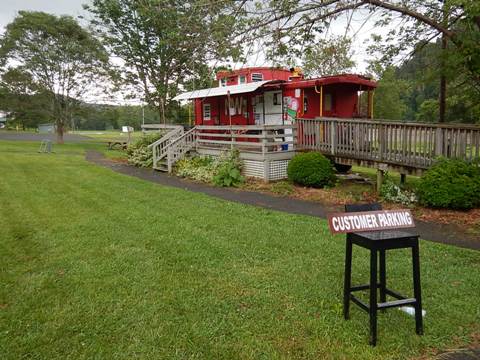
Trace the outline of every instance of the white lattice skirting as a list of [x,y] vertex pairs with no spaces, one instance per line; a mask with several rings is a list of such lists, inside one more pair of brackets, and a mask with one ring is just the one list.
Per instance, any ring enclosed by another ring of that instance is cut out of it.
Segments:
[[249,177],[253,177],[262,179],[268,181],[272,181],[279,180],[287,178],[287,169],[289,160],[275,160],[269,161],[247,160],[243,160],[243,175]]

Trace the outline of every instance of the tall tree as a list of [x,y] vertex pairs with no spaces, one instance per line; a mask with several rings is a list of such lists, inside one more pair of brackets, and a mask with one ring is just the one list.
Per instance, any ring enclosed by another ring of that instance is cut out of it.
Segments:
[[303,56],[303,62],[302,66],[306,76],[311,77],[333,75],[347,72],[355,66],[355,63],[352,59],[351,40],[343,36],[333,37],[327,39],[322,39],[317,41],[313,46],[306,49]]
[[119,79],[121,84],[131,87],[134,92],[141,91],[143,100],[157,108],[163,122],[165,122],[165,108],[176,94],[180,85],[205,72],[205,63],[230,57],[237,59],[240,53],[234,45],[233,36],[233,29],[241,8],[235,0],[218,1],[204,0],[93,0],[92,4],[86,7],[94,16],[93,23],[101,34],[114,55],[121,59],[123,64]]
[[[248,34],[253,37],[264,36],[267,40],[267,46],[279,49],[285,48],[281,43],[313,44],[316,38],[315,33],[324,32],[329,23],[343,13],[364,9],[363,14],[377,19],[376,26],[383,33],[375,38],[381,45],[385,61],[390,61],[406,51],[411,50],[413,45],[420,41],[428,42],[436,38],[443,38],[444,47],[445,67],[454,64],[458,73],[466,74],[465,78],[476,90],[480,89],[480,2],[472,0],[436,0],[414,1],[392,0],[331,0],[311,2],[300,2],[296,0],[287,0],[279,1],[274,0],[266,2],[258,1],[252,6],[248,3],[246,12],[250,15],[249,25],[242,35]],[[444,73],[452,70],[442,69]],[[445,95],[440,99],[445,102]],[[392,23],[398,25],[393,27]]]
[[[378,87],[375,92],[375,113],[376,117],[396,119],[415,120],[431,122],[439,120],[440,106],[439,95],[440,89],[438,85],[442,72],[440,64],[442,49],[441,38],[434,42],[426,43],[420,42],[415,46],[416,50],[413,56],[398,66],[391,66],[386,69],[382,66],[382,62],[372,62],[369,70],[378,80]],[[447,72],[446,77],[448,81],[448,92],[446,107],[445,120],[451,122],[459,122],[474,123],[480,121],[480,100],[476,91],[465,82],[465,78],[457,72]],[[446,68],[455,68],[449,64]]]
[[105,66],[108,62],[108,55],[99,41],[87,30],[81,27],[76,20],[68,16],[57,16],[41,12],[20,11],[12,23],[8,24],[5,32],[0,39],[0,71],[5,72],[12,68],[19,68],[24,74],[28,75],[38,91],[48,95],[51,115],[55,120],[57,131],[57,141],[62,144],[64,132],[69,123],[73,111],[78,104],[78,100],[88,92],[94,91],[94,85],[100,81],[106,74]]
[[408,109],[407,100],[411,90],[411,85],[408,81],[398,78],[395,73],[396,68],[390,67],[382,70],[376,74],[379,79],[377,88],[375,92],[374,112],[376,118],[385,119],[399,120],[404,119]]
[[15,123],[21,126],[24,130],[29,127],[36,127],[39,123],[49,121],[49,106],[48,95],[36,87],[32,80],[31,76],[27,73],[23,72],[21,68],[15,68],[7,71],[0,76],[0,109],[9,113],[9,123]]

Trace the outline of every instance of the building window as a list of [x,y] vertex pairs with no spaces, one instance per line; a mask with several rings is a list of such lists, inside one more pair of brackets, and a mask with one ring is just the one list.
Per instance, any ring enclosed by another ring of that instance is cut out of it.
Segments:
[[330,93],[326,93],[324,97],[324,105],[323,110],[326,111],[332,111],[332,95]]
[[203,106],[203,120],[211,120],[211,104],[207,103],[204,103]]
[[238,78],[238,84],[242,84],[246,83],[246,76],[244,75],[240,75]]
[[273,96],[273,105],[281,105],[281,93],[274,93]]
[[259,73],[252,73],[251,76],[252,82],[256,82],[263,81],[263,74]]
[[219,81],[219,85],[222,87],[227,86],[227,79],[225,78],[221,78]]

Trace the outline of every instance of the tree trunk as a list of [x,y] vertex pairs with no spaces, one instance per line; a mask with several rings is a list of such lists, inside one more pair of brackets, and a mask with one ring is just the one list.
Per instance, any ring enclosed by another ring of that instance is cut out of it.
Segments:
[[445,122],[446,104],[447,90],[447,82],[445,74],[445,62],[444,58],[447,46],[447,39],[444,34],[442,37],[442,51],[441,57],[442,55],[441,66],[440,86],[439,93],[439,122]]
[[446,102],[446,80],[445,75],[441,75],[440,80],[440,84],[439,105],[439,122],[443,123],[444,121],[445,123]]
[[[446,102],[447,82],[445,73],[446,71],[445,66],[446,68],[445,59],[448,39],[445,33],[443,33],[441,43],[441,69],[439,95],[439,122],[443,123],[445,120],[446,106]],[[444,26],[448,26],[448,11],[446,1],[444,1],[443,10],[443,22],[442,22]]]
[[62,123],[58,122],[56,124],[57,143],[58,144],[64,144],[64,127]]
[[161,98],[160,101],[160,110],[161,122],[165,125],[166,125],[165,108],[165,103],[164,98]]

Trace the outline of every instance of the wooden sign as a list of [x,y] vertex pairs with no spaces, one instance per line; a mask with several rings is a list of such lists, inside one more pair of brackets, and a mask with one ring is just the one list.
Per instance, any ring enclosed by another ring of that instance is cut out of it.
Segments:
[[390,230],[402,228],[416,227],[415,226],[410,210],[382,210],[380,211],[352,212],[344,213],[334,213],[328,215],[328,220],[331,233],[344,233],[369,231]]

